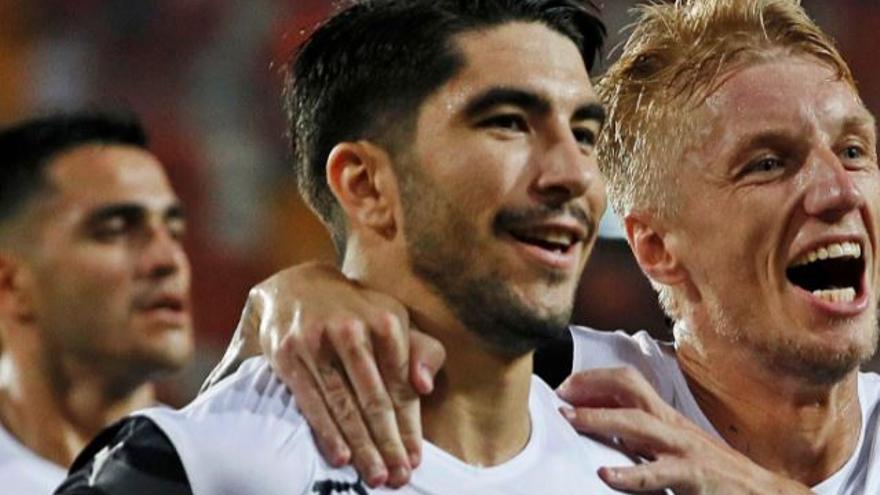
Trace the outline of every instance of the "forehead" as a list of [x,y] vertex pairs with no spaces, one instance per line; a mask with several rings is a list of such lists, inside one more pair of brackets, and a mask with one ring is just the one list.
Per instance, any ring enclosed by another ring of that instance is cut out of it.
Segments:
[[814,60],[800,57],[786,57],[745,67],[735,72],[722,84],[716,92],[707,98],[703,106],[706,117],[719,123],[715,127],[716,140],[721,135],[731,137],[744,133],[757,133],[766,130],[829,130],[850,119],[872,120],[854,88],[844,81],[839,80],[832,69]]
[[56,204],[66,209],[92,209],[111,203],[138,203],[148,209],[164,209],[170,203],[177,201],[161,165],[153,155],[142,149],[133,146],[92,144],[75,148],[54,158],[47,169],[47,179],[51,187]]
[[499,26],[460,34],[454,38],[454,43],[464,57],[465,64],[456,76],[440,89],[439,95],[445,100],[447,107],[463,104],[468,98],[493,86],[515,87],[529,90],[541,95],[562,108],[574,107],[588,101],[595,101],[595,95],[583,59],[575,44],[565,36],[539,23],[512,22]]

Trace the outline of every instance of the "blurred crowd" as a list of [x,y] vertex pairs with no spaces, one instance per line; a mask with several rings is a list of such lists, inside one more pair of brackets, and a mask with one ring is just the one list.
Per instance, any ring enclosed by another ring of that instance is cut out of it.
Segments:
[[[188,400],[224,349],[239,316],[248,288],[279,268],[305,259],[333,259],[331,246],[323,228],[298,198],[290,169],[279,95],[284,64],[306,33],[335,7],[327,0],[0,0],[0,125],[49,110],[106,107],[129,109],[141,115],[152,136],[151,148],[168,167],[171,180],[186,206],[191,228],[185,245],[193,261],[195,320],[199,346],[196,361],[184,375],[166,384],[165,399],[173,404]],[[653,293],[621,240],[605,239],[597,246],[579,290],[575,321],[599,328],[635,330],[645,328],[662,337],[668,330]],[[880,112],[880,76],[875,45],[880,26],[880,3],[875,0],[803,0],[807,10],[835,38],[855,74],[869,109]],[[629,23],[630,0],[606,0],[600,4],[611,34],[606,60],[613,60],[620,30]],[[563,343],[544,354],[538,366],[556,365],[548,374],[565,374],[569,352]],[[614,219],[605,223],[613,235]]]

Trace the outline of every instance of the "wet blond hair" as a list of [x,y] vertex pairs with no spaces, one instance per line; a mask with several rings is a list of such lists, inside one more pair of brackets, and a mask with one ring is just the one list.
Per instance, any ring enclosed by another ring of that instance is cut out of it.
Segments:
[[[597,83],[597,91],[608,109],[609,121],[599,145],[600,165],[606,177],[611,204],[615,212],[622,218],[633,210],[647,210],[661,218],[675,216],[678,206],[675,166],[699,130],[700,123],[693,112],[735,70],[752,64],[787,56],[803,56],[812,58],[836,72],[837,77],[855,87],[852,74],[831,40],[805,13],[798,0],[677,0],[673,3],[652,3],[635,8],[637,19],[618,59]],[[660,294],[660,302],[667,314],[676,319],[680,316],[668,288],[652,282]]]

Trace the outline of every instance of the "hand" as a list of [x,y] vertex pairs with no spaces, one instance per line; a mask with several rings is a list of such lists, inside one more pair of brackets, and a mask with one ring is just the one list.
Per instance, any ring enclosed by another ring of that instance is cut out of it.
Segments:
[[629,454],[645,458],[647,462],[631,467],[602,467],[599,472],[601,479],[614,489],[633,492],[646,492],[670,488],[680,495],[766,495],[770,494],[805,495],[813,493],[805,486],[764,469],[717,438],[702,430],[663,401],[641,374],[632,368],[590,370],[572,375],[557,390],[559,396],[577,408],[563,408],[563,413],[579,432],[600,438]]
[[275,371],[296,397],[297,405],[311,426],[318,446],[327,461],[336,466],[352,462],[365,481],[373,487],[384,484],[397,488],[408,482],[412,471],[420,462],[422,437],[419,395],[433,390],[433,378],[445,360],[445,352],[439,342],[410,328],[407,310],[393,298],[366,288],[348,279],[330,264],[308,263],[282,271],[252,289],[242,321],[244,325],[258,326],[260,344]]

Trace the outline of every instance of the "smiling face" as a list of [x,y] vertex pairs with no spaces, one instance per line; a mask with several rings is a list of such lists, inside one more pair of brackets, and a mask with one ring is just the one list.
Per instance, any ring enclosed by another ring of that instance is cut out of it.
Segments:
[[126,374],[141,374],[176,369],[187,361],[192,351],[192,325],[189,310],[190,266],[181,244],[184,227],[181,206],[157,160],[146,151],[133,147],[114,145],[85,145],[60,155],[47,168],[48,190],[34,209],[33,222],[38,233],[32,252],[27,256],[30,275],[25,291],[32,305],[33,318],[48,345],[80,363]]
[[570,317],[574,291],[595,238],[596,224],[605,208],[604,185],[598,171],[593,147],[604,117],[577,47],[567,38],[539,24],[513,23],[456,36],[455,42],[466,63],[460,72],[424,102],[418,116],[414,142],[399,164],[405,220],[404,229],[412,269],[447,301],[461,322],[497,349],[514,353],[530,351],[537,342],[562,332]]
[[670,232],[676,238],[677,252],[695,290],[690,298],[691,310],[709,323],[698,337],[709,343],[707,331],[723,338],[713,341],[759,355],[766,366],[819,382],[834,382],[858,366],[875,349],[878,266],[877,243],[880,186],[874,121],[851,86],[835,79],[833,71],[808,58],[784,57],[746,67],[733,73],[697,112],[707,122],[706,133],[696,138],[699,144],[683,155],[677,176],[684,204],[679,218],[671,220]]

